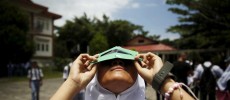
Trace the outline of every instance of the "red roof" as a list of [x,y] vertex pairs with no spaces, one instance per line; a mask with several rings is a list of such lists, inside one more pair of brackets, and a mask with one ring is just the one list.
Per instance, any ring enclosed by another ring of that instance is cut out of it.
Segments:
[[160,43],[158,44],[145,45],[131,46],[124,46],[124,48],[132,50],[135,50],[141,52],[146,52],[159,51],[163,51],[176,50],[176,49],[170,46]]

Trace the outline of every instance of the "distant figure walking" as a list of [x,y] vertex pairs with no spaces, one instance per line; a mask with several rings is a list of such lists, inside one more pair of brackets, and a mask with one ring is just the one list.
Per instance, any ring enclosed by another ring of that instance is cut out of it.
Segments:
[[44,76],[42,71],[43,70],[39,68],[37,62],[32,62],[31,67],[28,71],[29,85],[30,89],[31,87],[32,93],[32,100],[39,100],[39,94],[40,86],[42,86],[42,79]]

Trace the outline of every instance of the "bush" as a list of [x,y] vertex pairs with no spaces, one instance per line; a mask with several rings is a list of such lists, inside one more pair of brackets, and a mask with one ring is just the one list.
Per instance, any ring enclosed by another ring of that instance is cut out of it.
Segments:
[[54,66],[55,69],[53,70],[59,71],[63,71],[64,66],[68,64],[68,63],[72,61],[70,58],[60,58],[56,57],[58,58],[54,58],[54,62],[55,68]]

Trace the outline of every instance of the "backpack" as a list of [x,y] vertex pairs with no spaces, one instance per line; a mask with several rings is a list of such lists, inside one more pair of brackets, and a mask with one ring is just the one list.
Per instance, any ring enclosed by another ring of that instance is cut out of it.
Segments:
[[207,91],[208,93],[211,92],[215,92],[215,88],[217,83],[216,82],[216,78],[213,74],[211,70],[213,66],[207,67],[202,66],[204,70],[201,76],[200,82],[199,86],[200,84],[200,89],[204,91]]

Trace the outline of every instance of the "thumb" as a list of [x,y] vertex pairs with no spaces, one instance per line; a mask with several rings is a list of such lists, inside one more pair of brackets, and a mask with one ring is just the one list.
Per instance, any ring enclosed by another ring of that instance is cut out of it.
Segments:
[[[135,61],[134,64],[137,70],[139,75],[146,81],[149,83],[151,83],[151,80],[152,78],[151,75],[152,77],[151,72],[149,69],[145,68],[142,67],[139,63],[140,62]],[[145,64],[144,66],[146,66]]]
[[135,60],[134,64],[139,74],[143,77],[144,75],[144,68],[142,68],[142,67],[137,60],[136,62]]

